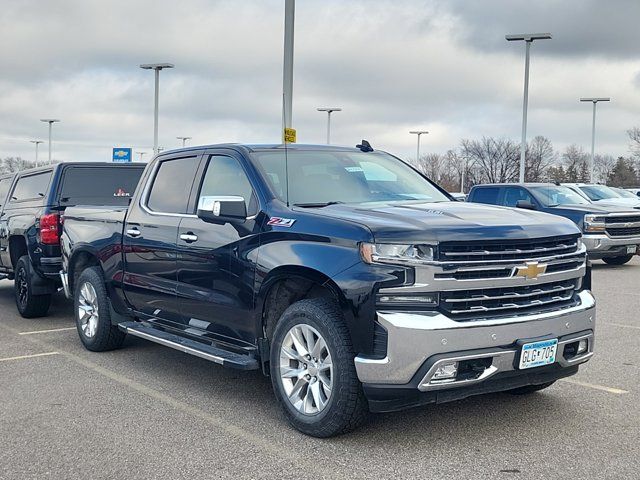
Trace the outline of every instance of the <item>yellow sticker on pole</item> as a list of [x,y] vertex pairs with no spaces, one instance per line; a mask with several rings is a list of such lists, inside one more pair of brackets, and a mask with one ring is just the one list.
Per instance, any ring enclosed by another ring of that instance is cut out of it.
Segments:
[[296,143],[296,130],[292,128],[284,128],[284,142],[287,143]]

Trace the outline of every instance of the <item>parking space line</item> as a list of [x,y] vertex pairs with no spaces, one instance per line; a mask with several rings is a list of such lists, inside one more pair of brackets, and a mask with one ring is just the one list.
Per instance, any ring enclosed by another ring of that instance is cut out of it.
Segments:
[[59,355],[59,352],[49,352],[36,354],[20,356],[10,357],[4,358],[0,358],[0,362],[12,361],[17,360],[27,359],[39,357],[55,355]]
[[627,328],[636,329],[640,330],[640,326],[627,325],[623,324],[614,323],[606,322],[601,322],[601,324],[614,326],[616,327]]
[[560,381],[572,384],[606,392],[619,395],[629,393],[628,391],[616,388],[587,383],[571,379],[561,379]]
[[35,334],[48,333],[64,331],[76,330],[77,329],[74,325],[74,327],[69,327],[53,329],[35,331],[19,332],[18,335],[30,335]]

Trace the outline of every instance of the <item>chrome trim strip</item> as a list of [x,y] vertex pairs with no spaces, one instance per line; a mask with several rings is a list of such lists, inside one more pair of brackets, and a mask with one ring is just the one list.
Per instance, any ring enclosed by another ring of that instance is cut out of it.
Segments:
[[520,294],[516,292],[512,292],[502,296],[487,296],[489,295],[474,296],[462,298],[441,298],[441,301],[447,303],[459,303],[490,300],[499,300],[517,298],[526,298],[534,296],[573,290],[576,288],[574,283],[574,285],[564,287],[562,286],[557,286],[551,289],[543,289],[539,288],[529,293]]
[[508,249],[497,251],[490,251],[486,250],[482,251],[460,252],[442,252],[443,255],[450,256],[477,256],[486,255],[484,256],[493,255],[516,254],[521,254],[525,255],[535,253],[549,252],[577,247],[577,243],[569,244],[568,245],[562,244],[555,247],[543,247],[526,250],[516,249]]
[[509,310],[517,310],[525,308],[530,308],[536,306],[540,306],[549,305],[560,302],[571,300],[573,294],[563,297],[558,296],[548,300],[532,300],[527,304],[521,304],[511,303],[496,307],[477,306],[473,306],[467,309],[459,310],[450,310],[447,312],[453,315],[474,313],[475,312],[489,312]]

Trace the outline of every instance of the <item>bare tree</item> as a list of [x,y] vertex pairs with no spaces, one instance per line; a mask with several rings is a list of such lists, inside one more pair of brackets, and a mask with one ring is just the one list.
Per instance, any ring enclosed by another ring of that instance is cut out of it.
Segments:
[[611,155],[606,154],[606,155],[597,154],[594,158],[594,180],[599,183],[606,183],[608,180],[616,164],[616,159]]
[[492,183],[504,183],[517,181],[519,173],[519,145],[508,139],[497,139],[489,137],[484,137],[480,140],[471,140],[465,139],[461,141],[460,155],[467,160],[470,167],[471,181],[475,183],[485,182]]
[[574,144],[567,147],[562,155],[562,159],[565,170],[565,182],[589,182],[589,157],[582,147],[581,147]]
[[0,174],[12,173],[34,167],[35,163],[29,160],[22,159],[21,157],[6,157],[0,161]]
[[634,156],[640,158],[640,127],[634,127],[626,131],[630,140],[630,149]]
[[525,157],[526,166],[525,175],[525,181],[530,182],[539,182],[547,180],[547,170],[557,161],[557,156],[554,151],[553,146],[550,140],[543,136],[536,136],[527,146]]

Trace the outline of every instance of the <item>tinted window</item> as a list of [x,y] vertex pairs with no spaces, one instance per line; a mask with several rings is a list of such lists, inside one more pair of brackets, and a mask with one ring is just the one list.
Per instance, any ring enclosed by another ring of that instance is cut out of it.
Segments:
[[252,187],[240,163],[234,158],[226,156],[211,156],[206,171],[199,196],[240,196],[244,198],[246,203],[247,211],[250,215],[255,213],[255,200]]
[[59,198],[61,204],[68,205],[90,204],[95,205],[127,205],[130,198],[134,192],[144,168],[129,167],[74,167],[66,168],[62,180],[61,190]]
[[182,158],[162,161],[155,176],[147,202],[147,205],[152,211],[166,213],[176,213],[183,214],[187,213],[190,191],[196,172],[198,165],[197,157]]
[[498,205],[498,197],[500,189],[497,187],[483,187],[479,188],[474,188],[471,201],[474,202]]
[[522,188],[514,187],[509,187],[505,189],[505,194],[503,204],[504,206],[513,207],[517,207],[517,202],[522,200],[534,203],[532,196],[528,192]]
[[48,171],[42,173],[26,176],[19,178],[10,199],[12,202],[44,198],[47,194],[52,172]]
[[590,202],[569,188],[562,186],[556,186],[546,185],[544,186],[540,186],[530,187],[533,193],[542,204],[548,207],[554,207],[560,205],[586,205]]
[[7,195],[11,184],[12,178],[10,177],[11,178],[0,179],[0,206],[5,203],[6,197]]

